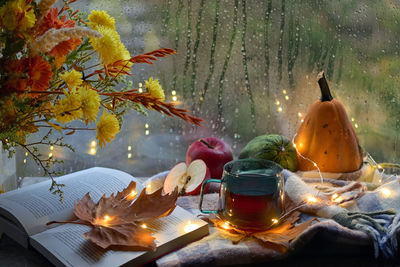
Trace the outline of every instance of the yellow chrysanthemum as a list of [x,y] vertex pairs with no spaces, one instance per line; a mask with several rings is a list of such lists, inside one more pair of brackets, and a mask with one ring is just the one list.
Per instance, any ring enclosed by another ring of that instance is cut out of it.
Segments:
[[104,64],[108,64],[113,63],[119,60],[127,60],[131,58],[129,52],[120,40],[119,34],[115,30],[103,26],[99,26],[96,30],[104,37],[98,38],[91,38],[90,41],[92,46],[96,50]]
[[64,91],[65,97],[61,100],[55,105],[53,107],[53,112],[55,117],[57,121],[64,124],[71,121],[78,119],[80,119],[82,116],[81,101],[81,97],[79,93],[74,89],[73,89],[69,92]]
[[165,95],[163,90],[160,84],[159,83],[158,79],[154,80],[151,76],[149,80],[145,80],[145,84],[144,86],[151,95],[153,97],[157,98],[161,101],[164,101],[165,99]]
[[29,4],[24,0],[12,0],[14,1],[9,1],[0,8],[0,25],[9,31],[13,31],[17,29],[23,32],[33,27],[35,23],[36,19],[34,11],[33,6]]
[[81,87],[80,86],[79,91],[81,101],[82,117],[86,124],[90,122],[95,121],[98,113],[101,99],[96,91],[90,88],[90,85],[85,85]]
[[[121,55],[121,59],[125,60],[129,60],[131,57],[129,52],[123,43],[121,42],[119,45]],[[126,66],[130,66],[133,64],[129,62],[130,63]]]
[[77,71],[74,68],[73,70],[69,72],[67,71],[61,74],[59,74],[59,77],[66,83],[69,88],[74,88],[82,84],[82,73]]
[[92,10],[91,14],[88,17],[89,22],[89,26],[94,30],[95,30],[100,26],[101,26],[115,30],[115,19],[109,15],[106,11],[102,10]]
[[99,143],[100,147],[104,147],[107,142],[111,142],[115,137],[115,136],[119,131],[119,124],[118,120],[114,114],[111,114],[105,111],[104,111],[100,118],[100,119],[97,124],[97,133],[96,137],[99,141]]

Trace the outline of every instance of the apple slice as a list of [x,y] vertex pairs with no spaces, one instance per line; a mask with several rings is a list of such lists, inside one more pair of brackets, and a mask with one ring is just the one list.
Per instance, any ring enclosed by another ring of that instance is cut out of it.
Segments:
[[195,160],[188,166],[183,162],[178,164],[173,167],[167,176],[164,182],[164,192],[167,194],[173,191],[177,186],[180,195],[196,195],[200,193],[202,184],[205,180],[210,178],[210,172],[203,160]]

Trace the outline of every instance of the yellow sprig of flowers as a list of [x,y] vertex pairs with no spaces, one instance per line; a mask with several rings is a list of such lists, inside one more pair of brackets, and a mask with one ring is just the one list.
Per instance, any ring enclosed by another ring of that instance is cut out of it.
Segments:
[[[104,11],[93,10],[89,16],[89,26],[94,30],[98,31],[103,36],[100,38],[90,38],[90,42],[93,47],[97,52],[104,64],[110,64],[115,62],[119,60],[128,60],[131,58],[129,52],[121,41],[118,33],[115,28],[115,20],[111,17]],[[127,66],[131,66],[131,63],[128,63]]]
[[67,71],[61,74],[59,74],[59,76],[66,84],[71,89],[76,87],[82,84],[82,73],[77,71],[74,69],[68,72],[69,71]]
[[159,83],[158,79],[153,79],[153,77],[150,77],[149,80],[145,80],[145,84],[144,86],[150,94],[153,97],[157,98],[161,101],[164,101],[165,99],[165,95],[164,91],[162,87]]
[[96,30],[97,27],[101,26],[112,29],[112,30],[116,30],[115,23],[115,19],[108,14],[107,13],[106,11],[102,10],[93,10],[89,16],[88,15],[89,25],[93,30]]
[[86,125],[90,122],[92,122],[96,121],[97,115],[99,111],[100,103],[101,99],[97,92],[91,88],[92,87],[88,84],[84,84],[86,85],[81,86],[79,90],[80,97],[81,99],[82,119],[85,121]]
[[100,119],[97,124],[97,133],[96,137],[99,141],[99,143],[100,147],[104,147],[107,142],[111,142],[115,137],[115,136],[119,131],[119,124],[118,120],[114,114],[109,113],[106,111],[104,111],[100,118]]
[[65,124],[71,121],[79,119],[82,117],[81,100],[80,93],[79,95],[78,91],[74,88],[68,92],[64,89],[64,95],[66,96],[53,106],[53,113],[56,120],[61,123]]
[[10,31],[18,30],[24,32],[30,29],[35,25],[36,19],[33,7],[24,0],[12,0],[14,1],[9,1],[4,4],[0,9],[0,25],[6,29]]
[[96,118],[99,111],[101,99],[97,92],[91,88],[90,84],[84,84],[80,86],[72,89],[69,92],[65,91],[64,92],[65,97],[59,101],[56,105],[53,106],[53,110],[54,116],[58,122],[65,124],[73,120],[81,119],[85,121],[86,125],[90,122],[96,121]]

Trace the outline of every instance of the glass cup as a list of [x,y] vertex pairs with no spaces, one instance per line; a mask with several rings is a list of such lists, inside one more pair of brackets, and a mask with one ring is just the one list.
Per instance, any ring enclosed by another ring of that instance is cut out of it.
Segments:
[[[215,213],[239,229],[256,231],[263,230],[278,222],[278,218],[284,213],[284,180],[281,166],[272,161],[257,159],[242,159],[229,162],[224,167],[222,180],[210,179],[204,182],[202,186],[200,201],[199,206],[201,212],[206,214]],[[218,210],[206,210],[202,209],[202,205],[205,187],[209,182],[221,183],[219,195]]]

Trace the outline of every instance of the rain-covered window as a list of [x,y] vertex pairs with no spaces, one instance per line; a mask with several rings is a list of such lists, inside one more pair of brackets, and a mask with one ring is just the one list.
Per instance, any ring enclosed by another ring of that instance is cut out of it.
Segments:
[[[399,54],[400,14],[400,4],[395,1],[302,1],[268,0],[264,1],[206,0],[136,0],[122,1],[102,0],[82,1],[74,3],[75,7],[87,12],[93,9],[105,10],[116,19],[117,30],[132,56],[162,47],[174,48],[179,54],[163,59],[152,66],[134,65],[132,81],[137,87],[150,77],[158,78],[165,91],[166,100],[176,102],[180,108],[189,109],[191,113],[204,119],[203,127],[192,126],[176,118],[169,118],[151,110],[147,117],[133,111],[125,116],[122,129],[113,142],[101,150],[95,141],[95,133],[84,131],[64,138],[66,143],[70,143],[76,148],[76,154],[61,148],[43,148],[44,155],[49,153],[66,163],[57,167],[67,173],[97,165],[121,169],[136,175],[147,175],[170,168],[175,163],[184,160],[188,145],[197,138],[209,136],[220,137],[230,144],[236,156],[246,143],[257,135],[268,133],[279,133],[292,139],[311,103],[320,97],[316,76],[319,71],[324,71],[334,96],[342,102],[360,140],[361,146],[377,160],[394,162],[400,158],[399,142],[400,116],[400,58]],[[41,172],[31,158],[25,156],[25,151],[17,154],[19,177]]]

